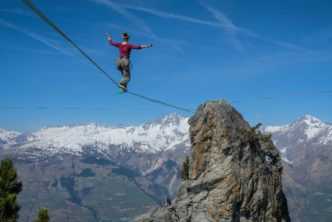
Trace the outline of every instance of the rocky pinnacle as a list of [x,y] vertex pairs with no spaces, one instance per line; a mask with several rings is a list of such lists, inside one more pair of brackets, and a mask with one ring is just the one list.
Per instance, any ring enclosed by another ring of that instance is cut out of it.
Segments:
[[230,221],[234,222],[241,221],[277,221],[290,221],[287,205],[287,201],[282,190],[282,169],[280,156],[270,137],[260,133],[257,127],[250,127],[239,112],[238,112],[224,100],[210,101],[200,106],[194,116],[189,119],[192,153],[189,163],[189,178],[183,181],[174,200],[169,204],[136,218],[136,222],[215,222]]

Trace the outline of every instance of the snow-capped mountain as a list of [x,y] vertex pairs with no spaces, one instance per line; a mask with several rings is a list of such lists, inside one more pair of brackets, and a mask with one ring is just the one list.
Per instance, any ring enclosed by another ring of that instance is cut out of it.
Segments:
[[[281,126],[271,126],[263,127],[262,131],[266,133],[271,133],[273,140],[280,151],[282,159],[289,164],[284,164],[283,185],[286,192],[287,199],[289,200],[290,211],[293,215],[294,221],[328,221],[331,215],[330,210],[332,193],[330,189],[326,189],[332,182],[331,172],[332,162],[332,124],[324,123],[316,117],[306,115],[292,123]],[[307,212],[320,212],[309,218]]]
[[[135,126],[119,127],[113,127],[94,124],[51,127],[43,128],[35,132],[28,134],[24,134],[12,131],[7,131],[0,129],[0,147],[10,149],[14,147],[17,149],[28,150],[32,148],[44,151],[49,154],[67,153],[76,154],[82,153],[84,147],[92,147],[99,152],[105,152],[111,146],[117,146],[129,151],[152,153],[171,150],[180,145],[190,147],[188,118],[181,117],[175,114],[171,114],[152,122]],[[319,144],[321,145],[332,144],[332,124],[327,124],[312,116],[306,115],[297,120],[292,123],[280,126],[266,126],[262,128],[263,133],[269,134],[273,134],[273,140],[280,151],[284,160],[288,161],[285,154],[289,148],[297,144]]]
[[[135,126],[119,127],[105,126],[94,124],[48,127],[27,134],[0,130],[0,159],[7,157],[12,159],[18,169],[20,177],[25,187],[21,196],[22,215],[30,215],[36,211],[36,207],[41,203],[47,206],[56,202],[56,209],[62,212],[68,210],[67,214],[71,215],[75,212],[78,217],[85,214],[90,217],[89,221],[100,221],[95,209],[100,208],[116,221],[122,220],[130,215],[126,212],[139,212],[162,203],[165,197],[174,196],[181,179],[179,178],[182,161],[190,151],[188,118],[181,117],[175,114],[171,114],[155,121]],[[67,221],[60,214],[55,221]],[[32,221],[32,219],[25,216],[21,221]],[[118,207],[110,210],[110,205]],[[36,197],[31,201],[30,194]],[[107,204],[100,204],[105,200]]]
[[332,143],[332,125],[323,123],[322,121],[315,117],[308,115],[303,116],[303,117],[292,123],[281,126],[267,126],[263,128],[264,132],[273,134],[275,136],[283,136],[289,138],[297,143],[302,143],[312,141],[316,143],[323,144]]
[[68,126],[52,127],[43,128],[27,136],[18,143],[17,138],[22,137],[22,134],[15,132],[0,131],[0,138],[6,148],[10,149],[10,145],[17,144],[19,149],[27,150],[31,148],[42,150],[50,154],[64,153],[79,154],[83,152],[83,147],[94,147],[100,152],[106,151],[111,145],[121,146],[124,149],[134,150],[137,152],[143,152],[152,153],[170,150],[180,144],[190,146],[188,134],[188,118],[181,117],[175,114],[171,114],[156,121],[135,126],[121,127],[111,127],[94,124]]
[[322,121],[317,118],[310,115],[306,115],[292,123],[280,126],[266,126],[262,128],[262,131],[267,134],[271,134],[273,136],[273,140],[277,148],[280,150],[283,160],[289,163],[292,163],[291,156],[298,154],[300,149],[304,149],[308,147],[328,146],[332,146],[332,124],[323,123]]

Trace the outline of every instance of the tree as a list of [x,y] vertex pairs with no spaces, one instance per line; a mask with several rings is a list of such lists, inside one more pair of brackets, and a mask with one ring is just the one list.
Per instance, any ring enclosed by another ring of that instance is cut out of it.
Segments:
[[17,180],[17,172],[12,162],[8,157],[0,162],[0,222],[14,222],[18,219],[19,215],[18,214],[20,207],[17,202],[17,196],[22,190],[22,183]]
[[180,173],[180,177],[184,180],[190,179],[189,178],[189,158],[188,155],[182,165],[182,168]]
[[35,222],[47,222],[49,221],[49,217],[47,208],[40,208],[38,212],[37,218],[36,218]]

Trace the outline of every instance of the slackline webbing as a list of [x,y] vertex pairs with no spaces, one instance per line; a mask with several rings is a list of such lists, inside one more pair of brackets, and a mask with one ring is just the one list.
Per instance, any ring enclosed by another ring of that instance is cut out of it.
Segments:
[[[72,40],[61,30],[43,13],[33,4],[28,0],[22,0],[31,10],[49,25],[57,32],[76,48],[83,56],[87,59],[109,79],[117,86],[117,82],[102,68],[89,56]],[[127,93],[140,98],[151,102],[156,103],[186,112],[193,113],[193,111],[189,109],[180,107],[155,99],[136,93],[128,91]]]

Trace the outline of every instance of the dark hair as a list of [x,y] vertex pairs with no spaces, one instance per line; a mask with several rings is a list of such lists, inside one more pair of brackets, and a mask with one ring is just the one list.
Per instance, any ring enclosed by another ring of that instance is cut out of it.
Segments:
[[122,38],[124,39],[128,39],[131,37],[126,33],[128,32],[122,32],[121,35]]

